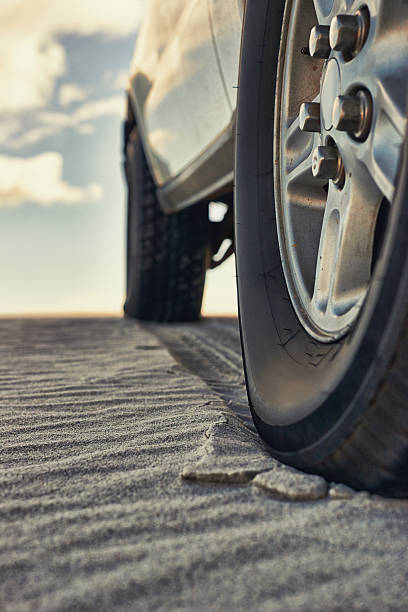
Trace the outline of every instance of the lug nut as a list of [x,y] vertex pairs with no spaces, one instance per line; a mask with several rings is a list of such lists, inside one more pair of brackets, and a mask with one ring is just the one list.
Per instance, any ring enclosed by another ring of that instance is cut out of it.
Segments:
[[332,49],[336,51],[340,51],[346,54],[356,54],[362,47],[367,37],[369,25],[369,17],[366,11],[359,11],[354,15],[338,15],[333,18],[331,22],[329,38],[329,43]]
[[363,91],[359,91],[356,95],[352,96],[348,95],[344,96],[338,96],[334,102],[332,118],[334,128],[338,130],[347,132],[359,139],[364,139],[368,134],[371,125],[372,111],[372,103],[371,98],[367,92]]
[[312,161],[312,173],[315,178],[337,181],[342,173],[342,161],[336,148],[332,146],[317,146],[314,151]]
[[358,130],[362,121],[362,110],[360,101],[358,97],[348,96],[338,96],[334,102],[333,113],[333,125],[337,130],[349,132],[354,132]]
[[330,26],[320,26],[320,25],[312,28],[310,35],[309,42],[309,49],[310,55],[314,58],[322,59],[326,59],[329,57],[331,50],[329,41],[330,31]]
[[302,103],[299,114],[299,126],[302,131],[311,132],[320,132],[320,104],[311,102],[312,103]]

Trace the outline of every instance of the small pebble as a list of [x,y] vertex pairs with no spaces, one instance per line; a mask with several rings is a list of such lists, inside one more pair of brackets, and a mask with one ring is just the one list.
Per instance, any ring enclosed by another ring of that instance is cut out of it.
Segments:
[[336,500],[349,499],[353,498],[356,494],[356,491],[350,487],[341,483],[331,483],[329,491],[329,495],[330,499]]
[[262,489],[276,499],[291,501],[313,501],[327,497],[328,486],[326,481],[321,476],[307,474],[285,466],[280,466],[275,469],[267,471],[257,475],[253,481],[254,485]]

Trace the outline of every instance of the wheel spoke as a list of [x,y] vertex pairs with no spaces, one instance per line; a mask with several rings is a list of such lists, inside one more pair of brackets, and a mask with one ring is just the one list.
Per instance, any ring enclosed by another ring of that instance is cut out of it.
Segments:
[[371,141],[371,147],[365,152],[364,161],[370,173],[372,178],[387,199],[392,202],[394,194],[400,160],[405,136],[406,120],[402,120],[400,116],[396,113],[392,114],[391,110],[394,106],[391,100],[382,95],[382,91],[377,98],[378,110],[375,119]]
[[356,79],[356,73],[358,73],[358,79],[367,84],[376,103],[379,95],[381,106],[393,120],[397,129],[403,131],[407,112],[408,88],[408,4],[400,4],[397,11],[388,9],[385,2],[377,17],[375,37],[371,41],[367,41],[368,48],[364,48],[362,53],[355,58],[352,63],[346,63],[342,69],[343,86],[352,86]]
[[[371,128],[367,141],[357,146],[352,146],[342,135],[338,134],[338,139],[342,140],[342,147],[344,159],[347,163],[348,168],[353,169],[355,163],[362,162],[366,167],[372,179],[388,201],[392,202],[397,181],[398,169],[407,128],[406,108],[408,108],[408,69],[405,80],[396,84],[392,83],[392,79],[386,79],[376,78],[370,88],[374,102],[374,110]],[[408,67],[408,53],[407,55],[407,69]]]
[[373,244],[377,214],[382,200],[382,195],[370,178],[364,165],[356,163],[356,168],[352,180],[346,181],[344,188],[340,191],[335,185],[330,184],[326,208],[322,228],[316,269],[315,286],[312,300],[316,309],[325,317],[341,316],[357,305],[365,294],[371,275]]
[[307,184],[313,183],[312,166],[312,159],[314,147],[314,143],[312,138],[310,145],[306,150],[302,151],[296,159],[291,159],[287,169],[287,182],[288,186],[295,183],[298,184]]
[[312,156],[314,148],[317,144],[318,138],[315,134],[301,131],[299,127],[299,120],[297,117],[288,129],[286,135],[286,153],[285,157],[286,167],[286,181],[288,186],[292,183],[309,183],[313,182],[312,171]]
[[[392,201],[396,182],[399,163],[407,127],[406,110],[408,106],[408,45],[403,60],[394,62],[391,70],[389,64],[386,68],[381,64],[377,66],[376,109],[374,121],[372,128],[373,134],[371,139],[372,151],[366,162],[373,178],[381,190],[390,202]],[[372,165],[367,161],[372,160]]]
[[324,25],[328,24],[328,18],[333,8],[333,5],[338,3],[339,0],[313,0],[313,2],[317,17],[320,25]]
[[408,5],[397,11],[383,10],[379,12],[376,37],[367,52],[356,58],[354,67],[351,62],[343,67],[343,83],[352,86],[356,79],[356,66],[361,79],[371,93],[374,103],[373,121],[369,138],[358,154],[370,173],[372,178],[387,199],[391,202],[393,198],[401,152],[407,127],[408,89]]

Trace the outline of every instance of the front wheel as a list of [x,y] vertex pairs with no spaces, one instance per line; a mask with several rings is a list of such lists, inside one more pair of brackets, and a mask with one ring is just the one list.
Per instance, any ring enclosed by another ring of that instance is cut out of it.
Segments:
[[347,12],[340,0],[247,0],[240,67],[236,163],[236,252],[241,334],[249,399],[255,424],[277,458],[295,466],[353,486],[400,496],[408,495],[408,324],[408,191],[407,187],[408,149],[406,136],[408,99],[408,5],[401,0],[349,2]]

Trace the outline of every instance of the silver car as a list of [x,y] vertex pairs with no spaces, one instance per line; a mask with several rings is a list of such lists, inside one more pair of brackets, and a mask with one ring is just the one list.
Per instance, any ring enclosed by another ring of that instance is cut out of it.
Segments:
[[[408,495],[408,198],[407,188],[408,34],[408,0],[149,0],[132,62],[124,136],[125,165],[128,188],[127,316],[156,321],[183,321],[199,319],[206,270],[224,260],[233,249],[222,250],[226,239],[233,240],[236,255],[241,336],[249,401],[256,427],[278,460],[352,486],[398,496]],[[208,210],[211,202],[223,202],[225,213],[221,220],[209,220]]]

